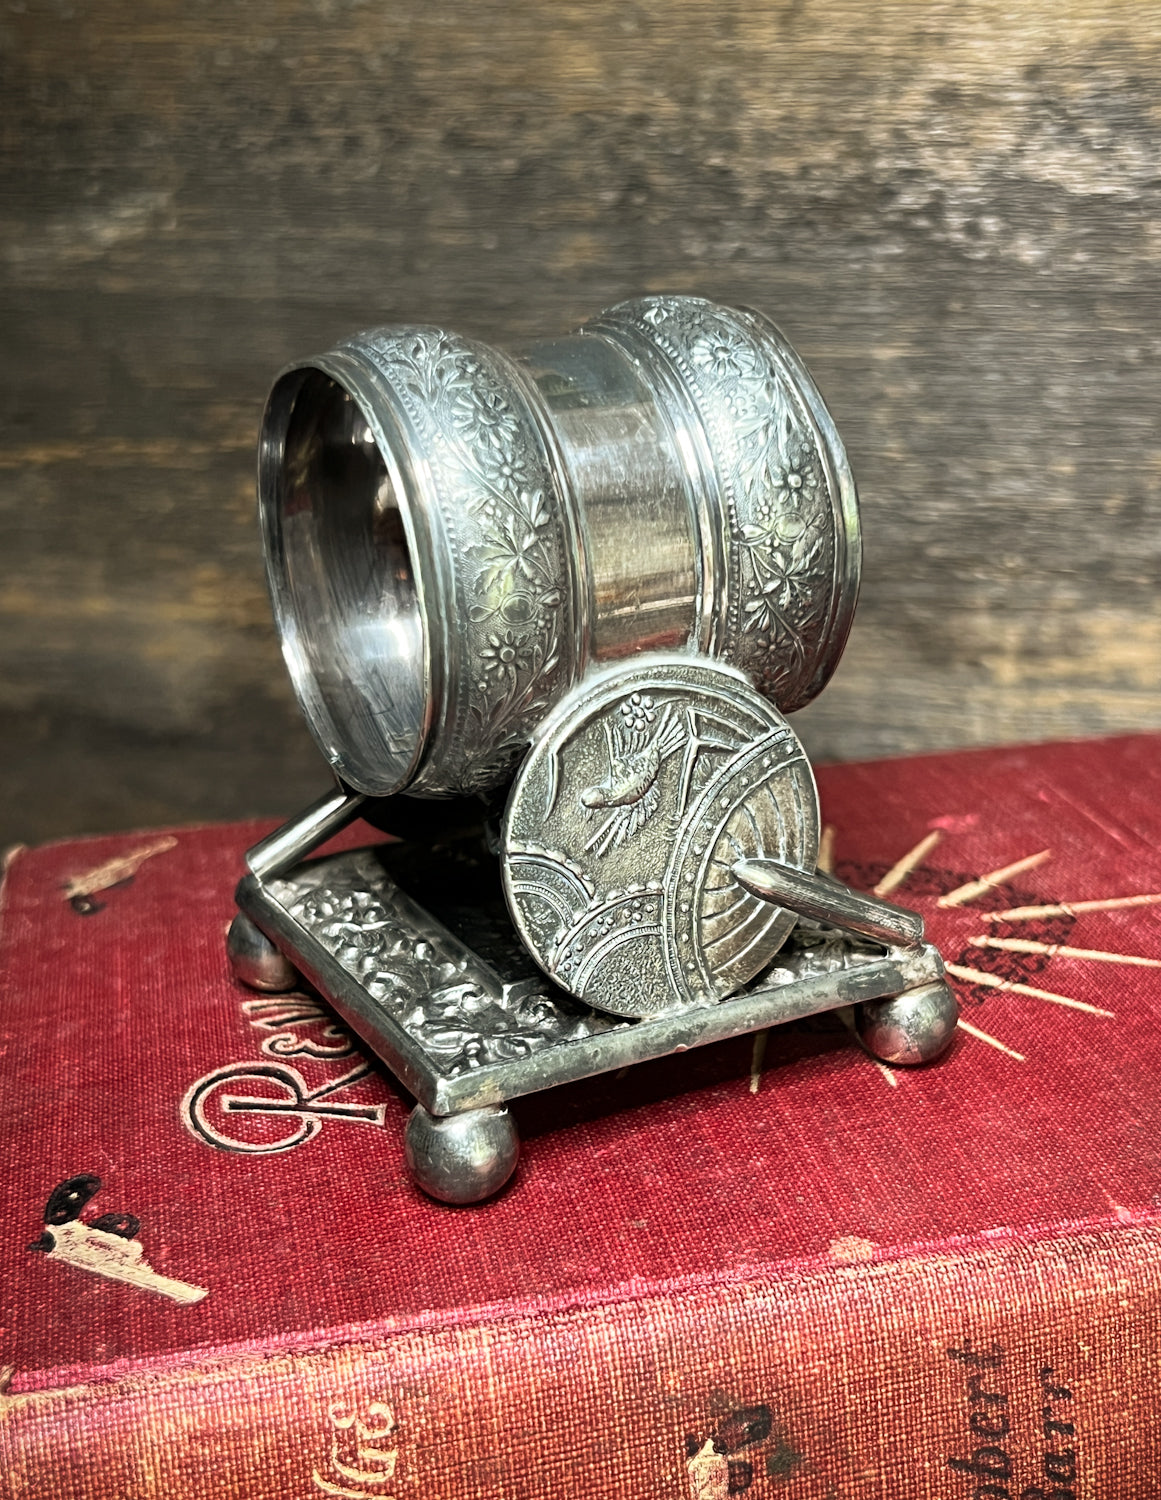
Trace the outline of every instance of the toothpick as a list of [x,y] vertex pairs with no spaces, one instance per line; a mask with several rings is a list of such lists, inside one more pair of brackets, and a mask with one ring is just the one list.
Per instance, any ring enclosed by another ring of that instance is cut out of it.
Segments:
[[64,885],[64,898],[68,900],[95,895],[133,876],[144,862],[158,854],[176,847],[178,839],[167,836],[111,859],[84,874],[70,877]]
[[834,825],[826,824],[823,829],[820,840],[817,862],[817,869],[822,873],[830,875],[834,873],[835,863],[835,845],[836,831]]
[[157,1293],[179,1303],[190,1305],[208,1296],[208,1289],[159,1274],[144,1259],[141,1243],[76,1219],[51,1228],[53,1244],[47,1252],[48,1257],[105,1277],[127,1283],[140,1289]]
[[899,1082],[896,1072],[880,1060],[876,1058],[864,1047],[858,1035],[853,1012],[853,1006],[848,1005],[836,1008],[835,1014],[856,1039],[867,1057],[876,1067],[891,1087],[898,1088]]
[[1112,1012],[1068,997],[1004,979],[1001,976],[945,962],[945,967],[948,973],[966,982],[1040,999],[1102,1017],[1115,1018]]
[[967,939],[971,945],[1001,950],[1045,955],[1049,957],[1063,957],[1161,968],[1161,959],[1115,953],[1099,950],[1090,950],[1059,944],[1053,944],[1019,938],[999,938],[980,935]]
[[1161,893],[1156,893],[1117,898],[1110,898],[1014,908],[1002,911],[980,913],[981,920],[989,922],[1034,920],[1060,916],[1073,916],[1083,912],[1112,910],[1151,905],[1161,903]]
[[878,897],[885,897],[902,885],[911,873],[939,843],[942,837],[942,830],[936,829],[928,834],[890,869],[873,889],[873,894]]
[[768,1030],[762,1030],[755,1034],[753,1044],[749,1087],[751,1094],[756,1094],[760,1087],[762,1067],[767,1044]]
[[1051,850],[1045,849],[985,875],[954,890],[939,898],[936,905],[941,908],[953,908],[969,903],[1014,876],[1035,868],[1051,857]]
[[1026,1060],[1025,1056],[1010,1048],[996,1038],[967,1022],[961,1017],[958,1022],[958,1027],[976,1039],[991,1046],[1015,1060],[1022,1062]]

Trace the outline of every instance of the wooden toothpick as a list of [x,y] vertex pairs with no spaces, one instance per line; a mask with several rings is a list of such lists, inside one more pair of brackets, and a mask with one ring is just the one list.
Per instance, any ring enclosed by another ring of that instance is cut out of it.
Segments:
[[1029,939],[1003,938],[980,935],[967,939],[971,945],[1001,950],[1060,957],[1161,968],[1161,959],[1115,953],[1099,950],[1090,950],[1059,944],[1046,943]]
[[835,866],[835,843],[836,831],[834,825],[826,824],[823,829],[820,840],[817,862],[817,868],[821,873],[833,875]]
[[953,908],[969,903],[1013,877],[1037,867],[1051,857],[1051,850],[1045,849],[985,875],[960,887],[940,897],[936,904],[941,908]]
[[169,851],[177,846],[177,838],[166,836],[122,854],[83,874],[71,876],[64,884],[64,900],[70,900],[95,895],[132,877],[144,862],[158,854]]
[[762,1068],[767,1044],[768,1030],[762,1030],[755,1034],[753,1044],[749,1087],[751,1094],[756,1094],[760,1087]]
[[969,1023],[961,1017],[958,1022],[958,1027],[976,1039],[989,1045],[1015,1060],[1022,1062],[1026,1060],[1025,1056],[1012,1049],[994,1037]]
[[981,920],[988,922],[1035,920],[1060,916],[1074,916],[1083,912],[1113,910],[1157,904],[1161,903],[1161,892],[1117,898],[1110,898],[1014,908],[1002,911],[980,913]]
[[873,889],[873,894],[881,898],[885,897],[902,885],[912,872],[938,844],[942,837],[942,831],[937,829],[927,835],[907,853],[890,869]]
[[876,1058],[864,1047],[858,1035],[854,1015],[854,1006],[847,1005],[836,1008],[835,1014],[856,1040],[866,1056],[878,1069],[889,1085],[894,1088],[898,1088],[899,1082],[896,1072],[880,1060]]
[[1040,999],[1102,1017],[1115,1018],[1112,1012],[1071,998],[1005,979],[997,975],[945,962],[945,968],[949,974],[966,982]]

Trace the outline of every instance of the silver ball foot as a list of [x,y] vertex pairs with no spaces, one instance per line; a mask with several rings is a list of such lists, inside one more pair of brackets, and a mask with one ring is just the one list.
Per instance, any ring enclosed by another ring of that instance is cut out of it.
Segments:
[[958,1021],[958,1005],[954,994],[945,982],[935,982],[890,998],[863,1003],[855,1008],[856,1031],[867,1050],[882,1061],[894,1064],[915,1065],[927,1062],[940,1055],[950,1043]]
[[240,912],[233,919],[228,932],[226,943],[227,954],[233,976],[248,987],[259,991],[276,993],[293,989],[299,984],[299,977],[293,965],[244,913]]
[[505,1107],[489,1107],[436,1118],[418,1104],[407,1121],[404,1138],[406,1165],[416,1183],[429,1195],[445,1203],[464,1204],[476,1203],[494,1194],[508,1181],[516,1166],[519,1150],[518,1133]]

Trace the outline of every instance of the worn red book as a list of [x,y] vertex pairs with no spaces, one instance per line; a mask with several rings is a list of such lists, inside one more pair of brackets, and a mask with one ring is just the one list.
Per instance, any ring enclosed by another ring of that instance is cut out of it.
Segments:
[[585,1497],[1016,1497],[1153,1496],[1161,1480],[1161,904],[1086,905],[1161,893],[1161,736],[1134,737],[826,768],[818,776],[840,875],[921,909],[955,974],[965,1021],[949,1054],[923,1070],[891,1072],[869,1059],[836,1014],[545,1093],[515,1104],[525,1155],[512,1185],[492,1203],[458,1210],[425,1199],[405,1177],[401,1133],[410,1101],[309,996],[257,997],[230,980],[222,945],[243,850],[261,830],[240,825],[78,841],[15,854],[3,892],[2,1269],[0,1451],[8,1494],[92,1497]]

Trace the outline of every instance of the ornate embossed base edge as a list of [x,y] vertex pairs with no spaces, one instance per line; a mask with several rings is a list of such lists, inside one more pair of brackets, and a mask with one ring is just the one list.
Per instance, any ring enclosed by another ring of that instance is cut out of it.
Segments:
[[[812,957],[818,945],[805,947],[798,963],[788,954],[779,955],[780,968],[767,974],[761,986],[720,1004],[633,1023],[615,1024],[598,1033],[555,1042],[516,1060],[486,1064],[450,1077],[413,1035],[393,1018],[325,944],[316,926],[298,919],[273,889],[280,883],[248,876],[237,889],[238,904],[372,1048],[429,1113],[445,1115],[496,1104],[562,1084],[845,1006],[891,996],[937,981],[943,973],[938,953],[929,944],[876,957],[835,934],[835,953],[821,964]],[[359,857],[348,855],[321,862],[332,867]]]

